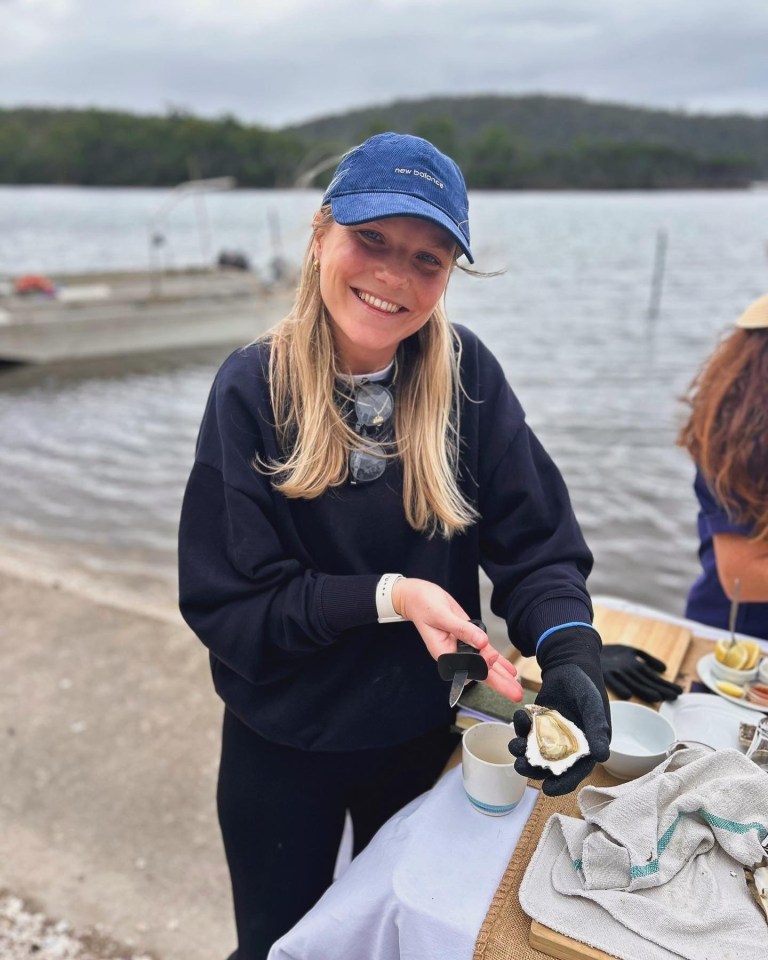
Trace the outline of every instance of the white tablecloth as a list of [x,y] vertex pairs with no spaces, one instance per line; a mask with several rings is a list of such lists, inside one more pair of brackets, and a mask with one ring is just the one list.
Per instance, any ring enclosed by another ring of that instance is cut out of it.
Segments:
[[529,787],[515,810],[505,817],[486,817],[473,809],[464,795],[459,767],[446,774],[431,791],[419,797],[391,818],[307,915],[272,947],[268,960],[427,960],[471,960],[477,934],[539,792]]

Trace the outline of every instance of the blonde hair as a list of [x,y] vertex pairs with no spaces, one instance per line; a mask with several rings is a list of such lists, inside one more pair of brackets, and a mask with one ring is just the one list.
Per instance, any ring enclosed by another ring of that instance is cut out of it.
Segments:
[[[349,453],[365,443],[344,420],[333,396],[338,395],[338,370],[331,322],[320,293],[319,273],[314,269],[314,233],[305,255],[295,301],[290,314],[259,339],[270,344],[269,385],[278,439],[285,454],[281,461],[257,462],[255,467],[273,477],[273,487],[288,498],[314,499],[349,480]],[[458,487],[460,434],[459,425],[461,344],[440,303],[421,329],[398,345],[396,358],[395,436],[388,455],[401,458],[403,470],[403,504],[406,518],[411,527],[431,537],[437,532],[447,538],[471,525],[479,515]],[[314,220],[314,230],[333,223],[329,207],[324,207]]]

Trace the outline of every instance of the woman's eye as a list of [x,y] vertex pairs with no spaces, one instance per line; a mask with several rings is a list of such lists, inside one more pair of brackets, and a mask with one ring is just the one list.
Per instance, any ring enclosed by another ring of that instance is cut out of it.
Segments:
[[363,237],[366,240],[373,242],[380,242],[382,239],[381,234],[374,230],[367,229],[358,231],[359,235]]
[[428,253],[419,254],[419,259],[423,262],[428,265],[438,267],[442,265],[439,259],[433,255]]

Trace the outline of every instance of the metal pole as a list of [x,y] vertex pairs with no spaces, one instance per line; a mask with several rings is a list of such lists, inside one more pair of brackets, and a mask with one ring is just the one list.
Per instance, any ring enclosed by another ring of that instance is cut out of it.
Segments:
[[[203,191],[194,192],[195,201],[196,219],[203,263],[208,269],[212,268],[210,251],[211,245],[211,233]],[[188,162],[188,169],[190,176],[190,182],[200,182],[202,178],[200,165],[197,157],[189,157]]]
[[666,230],[659,229],[656,235],[653,270],[650,297],[647,315],[649,320],[655,320],[659,317],[665,272],[668,237]]
[[151,218],[148,225],[148,231],[150,247],[150,260],[152,264],[153,245],[165,245],[165,222],[172,209],[187,196],[196,195],[202,192],[212,192],[232,189],[237,185],[234,177],[220,177],[185,182],[176,186]]

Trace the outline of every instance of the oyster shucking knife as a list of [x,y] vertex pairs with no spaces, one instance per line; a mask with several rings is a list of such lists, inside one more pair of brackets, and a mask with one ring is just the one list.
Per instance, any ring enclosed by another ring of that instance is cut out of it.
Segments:
[[[451,683],[449,694],[449,704],[452,708],[458,701],[464,688],[465,683],[469,680],[483,681],[488,677],[488,668],[484,659],[477,649],[463,641],[459,640],[457,644],[457,653],[440,654],[437,662],[439,674],[442,679]],[[486,628],[481,620],[471,620],[471,622],[487,633]]]

